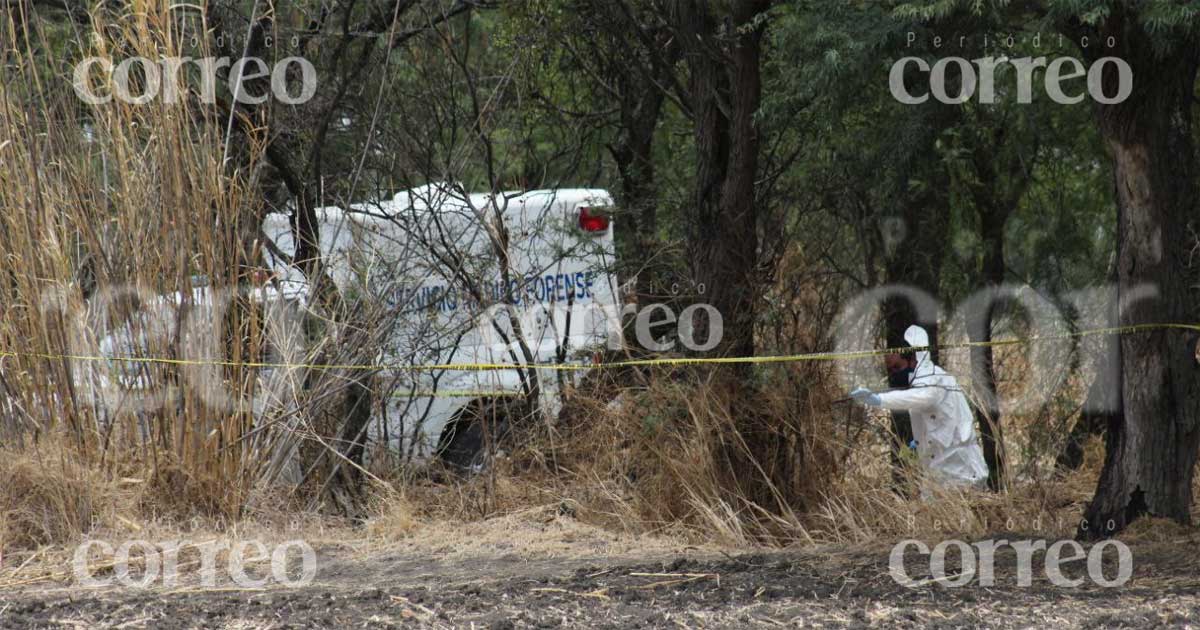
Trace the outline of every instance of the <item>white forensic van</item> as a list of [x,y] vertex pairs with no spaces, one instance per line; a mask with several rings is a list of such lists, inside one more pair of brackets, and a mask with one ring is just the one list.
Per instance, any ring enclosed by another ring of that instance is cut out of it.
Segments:
[[[615,272],[611,195],[597,189],[557,189],[499,195],[463,194],[460,187],[434,184],[397,194],[392,200],[318,209],[320,249],[330,276],[346,297],[372,303],[377,314],[369,325],[379,327],[381,346],[372,352],[386,405],[376,405],[368,435],[373,442],[385,443],[407,461],[439,454],[465,465],[479,437],[467,424],[471,415],[496,400],[524,392],[522,378],[537,377],[543,409],[555,410],[561,379],[578,378],[597,350],[620,347],[620,303]],[[267,253],[274,275],[272,297],[307,309],[308,285],[302,274],[284,258]],[[295,249],[288,215],[272,213],[264,219],[263,234],[289,259]],[[581,371],[428,367],[478,365],[577,364]],[[495,243],[506,241],[508,265],[503,269]]]

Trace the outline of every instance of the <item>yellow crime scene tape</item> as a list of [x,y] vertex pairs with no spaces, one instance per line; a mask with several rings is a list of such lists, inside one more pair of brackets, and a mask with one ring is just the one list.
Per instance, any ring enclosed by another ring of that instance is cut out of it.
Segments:
[[391,398],[398,399],[425,398],[429,397],[438,398],[469,398],[502,397],[518,396],[519,392],[515,391],[501,390],[437,390],[433,391],[395,392],[391,394]]
[[538,363],[526,364],[492,363],[404,364],[331,364],[264,362],[244,362],[213,359],[194,359],[159,357],[106,356],[47,353],[19,351],[0,351],[0,357],[28,358],[54,360],[143,363],[167,365],[213,367],[233,367],[263,369],[303,369],[323,371],[341,370],[348,371],[498,371],[516,369],[567,371],[637,367],[740,364],[759,364],[856,359],[935,348],[942,350],[983,347],[996,347],[1106,335],[1116,335],[1157,330],[1184,330],[1200,332],[1200,324],[1158,323],[1094,329],[1067,333],[980,342],[963,342],[937,345],[836,352],[740,357],[691,357],[640,359],[606,362],[582,363]]

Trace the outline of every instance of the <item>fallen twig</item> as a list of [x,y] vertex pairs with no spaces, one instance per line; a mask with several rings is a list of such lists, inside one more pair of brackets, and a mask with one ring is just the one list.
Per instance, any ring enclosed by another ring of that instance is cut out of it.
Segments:
[[530,589],[535,592],[549,592],[569,594],[584,597],[590,597],[600,599],[608,600],[611,598],[606,594],[607,588],[600,589],[588,592],[577,592],[562,588],[548,587]]

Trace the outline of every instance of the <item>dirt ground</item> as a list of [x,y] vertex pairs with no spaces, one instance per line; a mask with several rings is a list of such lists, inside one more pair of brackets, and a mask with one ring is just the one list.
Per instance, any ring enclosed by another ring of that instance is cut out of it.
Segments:
[[[1031,587],[1017,585],[1017,556],[1010,547],[996,552],[994,585],[949,588],[932,581],[910,589],[897,584],[888,572],[889,544],[869,549],[813,548],[737,554],[654,539],[634,539],[552,523],[532,532],[526,523],[502,523],[450,531],[431,530],[389,547],[320,544],[316,579],[306,587],[239,588],[226,581],[207,588],[188,577],[173,587],[87,589],[65,582],[41,582],[8,588],[0,597],[0,626],[6,628],[205,628],[223,629],[432,627],[441,628],[842,627],[1200,627],[1200,572],[1194,540],[1133,544],[1133,577],[1121,588],[1105,588],[1086,580],[1077,588],[1054,587],[1045,576],[1041,555],[1034,555]],[[912,552],[905,559],[910,578],[919,581],[930,577],[929,558]],[[1085,575],[1085,561],[1063,566],[1067,578]],[[1117,576],[1115,552],[1105,554],[1105,578]],[[995,538],[1022,540],[1037,537],[1008,533]],[[951,555],[946,573],[957,575],[957,563]]]

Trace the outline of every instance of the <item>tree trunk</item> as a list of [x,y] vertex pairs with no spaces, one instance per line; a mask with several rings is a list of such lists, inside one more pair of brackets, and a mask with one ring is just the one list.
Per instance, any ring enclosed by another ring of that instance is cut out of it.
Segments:
[[[756,16],[770,6],[767,0],[738,0],[731,3],[731,42],[718,42],[717,25],[707,1],[679,0],[675,17],[689,71],[689,92],[694,103],[694,132],[697,154],[694,207],[689,209],[688,247],[698,301],[712,305],[723,316],[722,336],[714,351],[725,356],[750,356],[754,354],[755,293],[758,246],[755,188],[758,166],[759,140],[754,118],[761,99],[761,27],[749,26]],[[698,330],[716,332],[707,322],[697,322]]]
[[[977,421],[980,429],[982,450],[988,467],[988,488],[994,491],[1001,490],[1004,478],[1004,461],[999,400],[993,348],[989,346],[976,346],[971,348],[973,373],[977,378],[976,393],[980,400],[976,410]],[[1008,212],[992,210],[981,217],[984,257],[981,271],[982,279],[986,286],[994,288],[1003,285],[1005,268],[1003,234]],[[988,343],[992,342],[992,329],[998,309],[997,300],[989,300],[980,316],[977,330],[969,330],[972,341]]]
[[[1107,427],[1120,425],[1123,421],[1120,377],[1101,366],[1089,389],[1078,419],[1067,437],[1055,463],[1056,469],[1063,471],[1076,470],[1082,465],[1086,440],[1090,436],[1103,434]],[[1106,351],[1110,344],[1118,351],[1116,338],[1105,340],[1106,350],[1100,354],[1100,361],[1113,360],[1120,355]]]
[[[1195,286],[1197,264],[1193,250],[1198,218],[1195,158],[1191,126],[1191,106],[1197,71],[1197,49],[1194,41],[1181,42],[1168,55],[1154,55],[1155,42],[1131,16],[1117,11],[1106,23],[1102,36],[1114,35],[1119,49],[1104,52],[1129,61],[1135,82],[1131,95],[1123,103],[1098,106],[1099,128],[1114,157],[1118,210],[1118,296],[1129,296],[1140,284],[1158,287],[1158,298],[1124,304],[1118,320],[1124,325],[1195,321],[1200,309],[1200,297]],[[1115,416],[1106,438],[1106,458],[1094,499],[1089,506],[1078,534],[1089,539],[1110,535],[1145,513],[1189,524],[1193,474],[1200,440],[1200,367],[1196,359],[1196,335],[1167,330],[1149,330],[1124,335],[1120,341],[1123,417]],[[1107,95],[1117,92],[1115,67],[1109,63],[1103,78]]]
[[646,304],[657,301],[658,274],[652,258],[657,250],[657,211],[658,199],[653,154],[654,138],[664,99],[664,92],[651,82],[634,77],[623,83],[625,87],[621,104],[621,137],[612,151],[621,180],[621,202],[628,211],[628,234],[622,239],[630,245],[624,248],[626,265],[637,275],[636,291],[639,303]]
[[[994,324],[1005,296],[999,292],[1005,280],[1005,228],[1029,184],[1030,178],[1019,153],[1015,153],[1005,160],[999,160],[992,153],[1001,145],[1008,128],[998,127],[993,134],[992,146],[976,146],[973,159],[976,176],[972,194],[979,218],[983,256],[978,283],[993,293],[981,304],[981,312],[968,314],[968,332],[971,342],[991,343]],[[989,470],[988,487],[995,492],[1003,488],[1005,477],[1005,458],[994,351],[990,345],[971,347],[972,378],[978,401],[974,410],[980,431],[983,454]]]
[[[695,188],[691,206],[683,211],[687,226],[687,255],[694,283],[693,301],[714,307],[723,320],[720,329],[696,316],[696,342],[717,344],[705,355],[754,356],[755,350],[756,297],[759,285],[759,246],[756,189],[760,143],[754,119],[760,104],[763,24],[758,17],[770,6],[769,0],[733,0],[719,4],[700,0],[675,0],[671,19],[684,62],[689,70],[687,93],[690,100],[696,150]],[[796,491],[803,467],[796,431],[762,409],[753,393],[750,364],[718,365],[710,373],[728,414],[736,420],[737,439],[723,440],[719,464],[728,469],[724,477],[732,486],[730,500],[740,504],[744,501],[781,513],[794,509],[801,497]],[[717,340],[706,335],[721,334]]]

